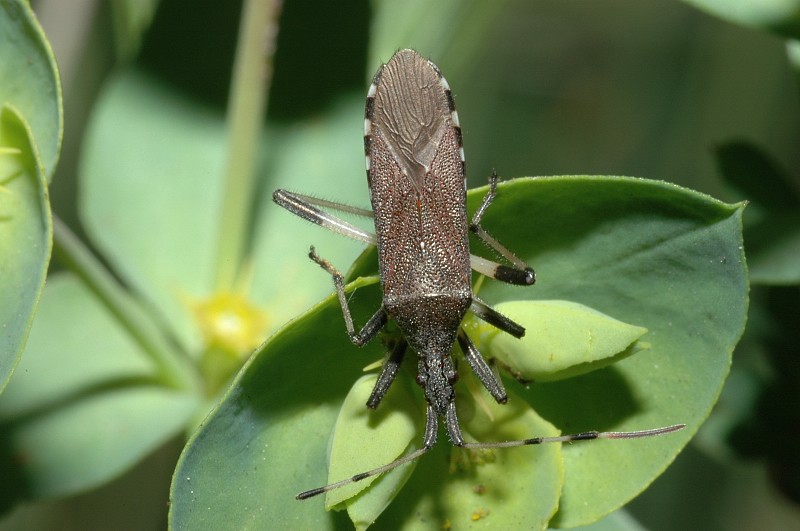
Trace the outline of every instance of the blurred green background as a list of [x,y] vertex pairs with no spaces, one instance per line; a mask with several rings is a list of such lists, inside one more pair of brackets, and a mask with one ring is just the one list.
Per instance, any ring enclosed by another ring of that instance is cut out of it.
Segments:
[[[430,25],[426,13],[439,3],[357,1],[285,0],[279,30],[267,119],[278,127],[312,123],[349,98],[362,97],[374,70],[398,48],[412,47],[441,67],[453,90],[462,124],[470,186],[482,185],[493,168],[503,177],[577,174],[626,175],[671,181],[731,201],[747,198],[723,181],[715,154],[721,145],[742,140],[764,151],[793,178],[789,186],[800,193],[800,115],[798,77],[787,58],[786,41],[770,32],[729,23],[680,2],[664,0],[512,0],[464,4],[464,9],[453,9],[452,25]],[[751,324],[734,357],[733,372],[716,413],[696,440],[655,484],[629,507],[631,514],[648,529],[800,529],[800,508],[796,484],[779,489],[774,479],[791,473],[800,453],[799,390],[790,386],[770,416],[763,416],[764,397],[781,376],[793,383],[791,370],[777,371],[771,351],[785,354],[783,367],[797,366],[798,342],[786,334],[800,319],[797,287],[754,288]],[[46,0],[30,2],[52,44],[61,72],[64,93],[65,129],[62,157],[51,187],[53,210],[78,232],[82,231],[77,212],[79,158],[86,124],[108,76],[132,64],[165,82],[175,94],[223,116],[225,112],[241,7],[236,1],[180,0],[144,1]],[[169,479],[182,443],[175,441],[111,484],[89,493],[55,502],[22,505],[0,521],[0,529],[155,529],[164,527]],[[342,190],[333,198],[367,206],[365,186]],[[343,158],[362,160],[360,126],[354,128]],[[749,448],[730,443],[730,432],[749,435]],[[301,173],[292,189],[309,191]],[[757,423],[753,418],[769,419],[776,424]],[[775,314],[785,316],[785,323],[776,323]]]

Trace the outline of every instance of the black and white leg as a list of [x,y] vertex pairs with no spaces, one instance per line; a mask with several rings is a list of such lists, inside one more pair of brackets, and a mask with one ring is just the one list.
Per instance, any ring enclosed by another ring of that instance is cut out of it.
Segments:
[[485,275],[507,283],[519,285],[531,285],[535,283],[535,274],[534,270],[488,233],[480,226],[480,222],[486,210],[496,196],[498,177],[494,171],[490,177],[490,188],[481,205],[475,213],[469,226],[470,231],[474,233],[482,242],[502,256],[510,265],[502,264],[473,255],[470,256],[472,268],[478,272]]
[[517,338],[522,338],[525,334],[525,328],[497,311],[474,295],[469,309],[481,319],[501,330]]
[[371,409],[376,409],[397,376],[405,354],[408,345],[405,339],[401,338],[392,348],[388,357],[384,363],[375,385],[367,402],[367,406]]
[[[504,389],[500,380],[462,329],[460,329],[458,339],[462,352],[475,373],[486,388],[499,403],[505,403],[507,399]],[[517,338],[525,336],[525,328],[497,311],[478,298],[474,294],[470,309],[476,316],[499,329]],[[511,374],[519,380],[518,376]]]
[[501,381],[466,334],[463,329],[460,329],[457,338],[461,349],[468,363],[480,381],[498,403],[505,404],[508,399],[507,394]]
[[318,255],[312,245],[309,252],[309,257],[331,275],[335,286],[338,298],[343,314],[347,331],[350,338],[353,343],[358,346],[362,346],[374,338],[387,323],[388,317],[384,308],[379,308],[363,327],[360,331],[356,331],[344,289],[343,278],[340,272],[329,262]]
[[375,235],[335,216],[318,207],[327,208],[341,212],[345,212],[364,217],[373,217],[372,211],[321,199],[280,189],[273,192],[273,202],[285,208],[292,213],[302,218],[349,238],[374,245],[376,241]]

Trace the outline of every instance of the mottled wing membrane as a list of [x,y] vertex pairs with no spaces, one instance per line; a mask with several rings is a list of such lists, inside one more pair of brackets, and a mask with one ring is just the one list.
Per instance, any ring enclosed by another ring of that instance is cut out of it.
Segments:
[[377,131],[381,133],[388,149],[400,166],[404,175],[411,179],[418,192],[423,193],[422,181],[428,172],[443,134],[451,128],[448,98],[440,83],[443,76],[428,62],[412,51],[400,51],[382,69],[374,98],[373,113],[370,119]]
[[[404,178],[397,163],[389,158],[380,157],[373,161],[373,170],[393,178],[376,180],[371,187],[381,272],[384,283],[384,299],[387,306],[401,294],[405,297],[418,297],[441,293],[470,292],[470,270],[466,214],[453,199],[458,197],[463,202],[465,193],[460,176],[455,170],[460,167],[460,159],[444,156],[432,160],[433,167],[441,167],[451,171],[449,177],[428,173],[423,183],[426,193],[420,196],[409,180]],[[443,142],[453,143],[454,135],[451,131],[442,137]],[[379,151],[383,141],[378,135],[372,138]],[[381,215],[387,211],[392,215]]]
[[368,176],[377,234],[380,266],[384,286],[384,303],[388,311],[398,300],[447,293],[471,294],[466,212],[463,208],[466,196],[461,136],[449,88],[437,69],[428,61],[411,51],[400,51],[377,73],[368,97],[365,127],[365,145],[368,159]]

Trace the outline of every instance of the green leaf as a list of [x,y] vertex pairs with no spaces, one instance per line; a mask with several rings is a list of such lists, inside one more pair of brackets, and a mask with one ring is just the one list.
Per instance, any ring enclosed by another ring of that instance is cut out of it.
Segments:
[[[623,505],[647,486],[663,470],[697,430],[718,397],[729,367],[732,352],[743,330],[746,318],[748,285],[741,238],[742,205],[726,205],[707,196],[667,183],[620,177],[552,177],[507,181],[483,220],[487,229],[537,270],[537,285],[529,290],[487,281],[481,289],[481,297],[489,303],[526,298],[568,300],[586,305],[614,318],[647,328],[650,348],[602,370],[573,379],[533,386],[526,396],[536,411],[566,433],[590,429],[626,431],[686,422],[688,428],[668,436],[632,441],[606,441],[571,445],[564,449],[566,480],[558,514],[551,525],[567,527],[589,523]],[[482,190],[470,194],[470,205],[477,208]]]
[[159,3],[159,0],[113,0],[112,5],[112,12],[116,50],[119,57],[125,59],[132,57],[140,48],[142,37],[149,27]]
[[579,531],[646,531],[646,528],[627,512],[623,508],[612,513],[600,520],[592,524],[575,528]]
[[723,178],[753,204],[749,210],[745,230],[745,239],[748,243],[748,258],[751,282],[759,284],[786,285],[800,283],[800,197],[792,184],[791,175],[759,147],[743,142],[729,142],[719,147],[716,152],[718,166]]
[[435,62],[448,65],[448,75],[454,75],[469,64],[470,58],[474,58],[497,23],[498,15],[502,14],[507,2],[503,0],[488,2],[477,0],[442,0],[432,3],[425,0],[408,0],[402,3],[384,0],[373,0],[372,28],[368,64],[377,65],[387,61],[399,49],[413,44],[413,48],[424,56],[432,58]]
[[[199,404],[193,396],[158,387],[133,385],[128,387],[118,387],[77,397],[54,410],[2,425],[0,433],[8,450],[0,455],[6,475],[2,481],[6,495],[36,498],[62,496],[86,490],[109,481],[126,470],[180,431]],[[8,485],[16,478],[20,483]],[[20,471],[19,462],[25,464]]]
[[[431,452],[423,456],[410,480],[377,522],[379,528],[384,527],[408,529],[441,529],[450,524],[454,530],[483,524],[492,529],[544,529],[557,509],[564,477],[564,470],[561,445],[550,444],[532,448],[465,450],[452,447],[447,440],[441,440]],[[496,404],[487,392],[469,393],[462,388],[457,403],[462,429],[467,440],[488,442],[523,439],[533,434],[540,436],[558,436],[559,430],[542,418],[516,393],[510,391],[508,405]],[[481,385],[465,370],[461,375],[469,389]]]
[[13,107],[3,106],[0,110],[0,270],[2,274],[0,285],[0,323],[4,332],[0,335],[0,392],[4,389],[22,354],[41,292],[43,288],[52,245],[52,223],[45,175],[29,127]]
[[223,115],[188,101],[133,68],[111,80],[92,115],[81,160],[81,212],[87,231],[118,274],[158,310],[188,352],[197,352],[200,347],[200,336],[192,320],[191,305],[198,298],[210,295],[213,285],[213,247],[219,191],[219,177],[224,161],[225,133]]
[[[524,299],[566,299],[648,329],[650,348],[604,369],[566,380],[533,386],[528,390],[507,381],[513,398],[500,411],[532,410],[567,434],[587,430],[635,430],[685,422],[686,430],[658,438],[577,443],[563,447],[565,478],[558,513],[552,523],[564,527],[593,522],[629,501],[666,468],[708,415],[727,375],[731,353],[745,325],[748,286],[741,241],[741,205],[726,205],[707,196],[662,182],[612,177],[557,177],[517,180],[501,184],[497,199],[484,217],[484,227],[537,269],[538,285],[526,289],[488,280],[481,288],[481,297],[491,303]],[[185,448],[173,480],[170,522],[173,528],[214,529],[224,526],[330,528],[342,525],[342,514],[325,512],[323,500],[293,501],[295,493],[325,484],[328,441],[345,396],[365,365],[383,354],[376,340],[359,351],[348,342],[337,301],[332,297],[274,335],[250,361],[216,411],[212,413]],[[443,524],[442,513],[469,506],[478,518],[506,523],[514,519],[519,506],[503,501],[515,490],[499,491],[497,503],[483,505],[455,487],[462,480],[446,471],[450,446],[442,440],[419,464],[406,485],[376,523],[391,527],[415,527],[413,514],[431,515],[435,526]],[[502,462],[486,479],[498,482],[533,481],[538,492],[555,492],[561,483],[551,473],[541,476],[522,467],[558,445],[495,451]],[[478,410],[468,396],[469,371],[462,368],[457,394],[462,427],[477,441],[504,440],[503,423],[495,419],[472,422],[471,413]],[[350,301],[356,323],[364,323],[379,305],[380,293],[369,281],[357,280]],[[531,425],[514,431],[513,437],[548,435],[547,428]],[[470,211],[477,207],[486,190],[469,192]],[[526,492],[525,504],[538,497]],[[418,392],[418,408],[425,404]]]
[[[377,376],[372,374],[360,378],[349,392],[339,413],[332,436],[330,457],[328,469],[328,483],[332,483],[388,463],[418,447],[424,425],[424,416],[419,409],[413,407],[414,397],[405,384],[398,385],[399,392],[388,395],[381,403],[378,411],[371,411],[365,405],[377,380]],[[356,527],[364,528],[377,518],[402,487],[414,469],[414,463],[379,476],[374,476],[327,493],[325,505],[329,510],[343,503]],[[377,480],[379,484],[355,500],[350,500]]]
[[747,200],[760,203],[771,210],[790,210],[800,208],[800,198],[792,183],[791,175],[765,152],[757,146],[745,141],[731,141],[716,147],[715,155],[719,171],[724,179],[732,186],[742,193]]
[[63,273],[51,276],[44,291],[24,356],[19,365],[19,371],[0,400],[0,419],[7,420],[12,417],[28,414],[39,409],[57,407],[61,402],[86,390],[102,386],[105,382],[154,377],[154,369],[138,346],[107,311],[76,277]]
[[511,301],[496,305],[495,309],[526,328],[526,334],[520,340],[487,325],[483,325],[481,346],[485,348],[485,355],[495,358],[513,374],[527,380],[543,382],[565,379],[599,369],[634,353],[633,344],[646,333],[646,329],[621,322],[585,306],[567,301]]
[[[173,529],[209,529],[255,527],[322,529],[348,520],[345,514],[325,511],[323,496],[302,502],[294,500],[296,493],[325,484],[327,479],[328,442],[345,397],[365,365],[381,357],[383,353],[379,342],[373,342],[359,350],[348,339],[337,300],[332,295],[304,316],[277,332],[247,364],[217,409],[204,422],[185,448],[173,477],[170,523]],[[377,308],[380,293],[375,285],[363,288],[366,283],[358,281],[352,300],[357,301],[354,318],[359,322],[365,322],[369,308]]]
[[753,242],[753,259],[749,262],[750,270],[750,281],[755,284],[786,285],[800,284],[800,211],[784,216],[775,216],[767,225],[772,228],[779,227],[777,231],[767,233],[767,227],[760,227],[745,231],[747,242]]
[[755,284],[780,285],[793,285],[800,284],[800,209],[781,210],[768,205],[753,204],[753,216],[748,217],[744,232],[748,250],[748,263],[751,282]]
[[[365,529],[377,519],[399,492],[412,492],[383,518],[382,522],[404,523],[405,528],[427,527],[429,522],[441,521],[461,524],[487,517],[493,526],[513,528],[524,522],[534,528],[543,528],[555,512],[562,485],[563,467],[559,445],[550,445],[532,454],[517,451],[448,449],[444,449],[435,457],[423,457],[424,461],[419,467],[420,461],[383,475],[363,494],[345,503],[349,517],[357,529]],[[407,450],[412,451],[419,447],[423,436],[424,410],[414,396],[407,392],[390,393],[380,407],[385,410],[382,417],[369,416],[364,404],[376,380],[376,376],[366,376],[359,380],[348,395],[336,424],[329,468],[329,483],[390,462]],[[509,406],[497,405],[485,392],[477,401],[469,394],[459,397],[458,404],[464,433],[471,440],[511,440],[524,438],[531,433],[547,436],[559,435],[558,430],[537,415],[527,404],[512,393]],[[366,480],[327,493],[326,508],[365,489],[371,483]],[[403,391],[410,383],[410,378],[400,378],[396,385]],[[472,375],[465,374],[474,388],[479,385]],[[410,476],[415,478],[410,487],[403,487]],[[504,473],[512,468],[518,472],[510,477]],[[500,504],[505,510],[491,512]],[[441,483],[440,489],[425,488]],[[363,422],[368,416],[373,422]]]
[[[191,312],[193,303],[214,293],[214,258],[217,236],[217,217],[221,200],[220,179],[225,160],[226,131],[223,115],[192,101],[133,68],[111,80],[93,115],[82,159],[82,213],[87,231],[120,276],[158,310],[188,352],[200,351],[200,335]],[[331,289],[331,279],[318,274],[310,260],[305,267],[297,267],[298,261],[305,263],[309,245],[316,244],[321,255],[344,268],[364,246],[320,232],[315,224],[298,223],[289,230],[283,229],[293,216],[271,203],[274,187],[293,188],[299,178],[321,196],[334,197],[341,187],[330,175],[365,176],[360,134],[363,130],[363,99],[345,102],[325,119],[290,128],[278,128],[265,134],[263,172],[271,182],[256,198],[252,256],[248,265],[252,266],[251,285],[244,287],[253,302],[269,311],[271,331],[314,304]],[[360,194],[363,205],[369,205],[365,186]],[[317,147],[309,153],[309,144]],[[299,260],[285,260],[292,255]],[[353,133],[342,135],[344,129]]]
[[[17,373],[0,400],[0,458],[6,471],[4,496],[36,498],[69,494],[88,489],[108,481],[134,464],[184,427],[199,404],[195,397],[158,387],[155,368],[131,337],[78,279],[68,273],[51,276],[44,292],[25,353]],[[12,502],[9,498],[0,500],[0,505]]]
[[52,176],[59,157],[63,128],[61,89],[54,56],[47,40],[27,1],[19,0],[0,0],[0,106],[8,104],[14,106],[28,124],[32,133],[33,142],[37,146],[48,182]]
[[711,14],[728,21],[746,26],[772,31],[786,37],[800,37],[800,23],[797,16],[800,6],[799,0],[684,0],[685,2]]
[[[263,189],[254,232],[252,298],[268,309],[276,328],[314,305],[332,290],[332,280],[307,258],[310,245],[314,245],[320,255],[342,271],[346,270],[365,245],[319,229],[318,225],[304,221],[297,222],[297,217],[272,203],[272,194],[277,187],[303,193],[312,192],[315,196],[335,200],[346,200],[357,207],[368,208],[370,204],[366,184],[363,151],[363,96],[357,96],[343,101],[324,116],[304,124],[287,127],[277,127],[268,131],[263,151],[266,159],[264,173],[269,179]],[[346,176],[354,185],[344,191],[340,180],[333,176]],[[350,221],[368,229],[371,221],[356,218]]]
[[[297,492],[325,484],[328,442],[351,381],[364,364],[382,351],[374,343],[359,351],[347,340],[337,299],[332,297],[277,334],[251,362],[220,406],[188,444],[174,475],[170,525],[174,528],[213,529],[226,525],[235,528],[249,522],[264,525],[330,528],[341,518],[339,513],[324,511],[321,498],[300,502],[292,499]],[[379,522],[404,522],[411,528],[430,522],[458,518],[466,522],[485,513],[496,522],[546,522],[556,510],[562,470],[559,445],[549,445],[530,453],[517,450],[464,453],[465,468],[450,472],[451,448],[442,440],[430,454],[422,457],[411,478]],[[524,401],[512,396],[513,406],[487,404],[493,420],[466,395],[458,399],[465,436],[476,440],[518,438],[533,432],[543,435],[557,435],[557,430],[536,415]],[[372,496],[372,487],[349,508],[359,528],[364,528],[393,492]],[[408,382],[396,382],[377,411],[397,401],[405,401],[403,415],[414,415],[408,408],[416,409],[417,429],[425,406],[419,392],[409,403]],[[315,367],[298,374],[295,353],[313,349]],[[356,290],[353,300],[360,306],[376,303],[377,289]],[[380,451],[364,441],[349,450],[368,459]],[[346,465],[344,477],[368,469],[372,463],[358,459]],[[366,413],[364,393],[372,390],[363,379],[358,387],[361,395],[352,401]],[[249,471],[247,478],[232,479],[229,474],[240,466]],[[395,435],[396,430],[381,422],[370,429]],[[302,392],[289,391],[293,385],[286,377],[294,373],[300,378],[294,385],[302,385]],[[227,484],[238,483],[233,490],[214,488],[224,477]],[[521,471],[513,478],[503,477],[502,471],[509,467]],[[209,505],[227,508],[220,512],[206,510]],[[386,477],[373,485],[380,490]],[[483,392],[484,402],[491,397]]]

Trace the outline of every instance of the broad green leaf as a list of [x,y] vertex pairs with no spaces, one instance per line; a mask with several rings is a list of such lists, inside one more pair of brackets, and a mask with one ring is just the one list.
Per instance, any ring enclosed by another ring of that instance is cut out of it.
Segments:
[[484,325],[481,346],[512,373],[524,379],[539,382],[554,381],[572,377],[604,367],[634,352],[633,344],[648,331],[644,328],[624,323],[585,306],[567,301],[512,301],[499,304],[494,308],[524,327],[526,331],[524,338],[518,339],[488,325]]
[[0,419],[5,420],[38,410],[56,408],[64,401],[89,389],[99,388],[108,382],[153,378],[156,372],[138,346],[85,286],[72,274],[55,274],[48,279],[31,332],[24,356],[19,365],[19,372],[11,382],[0,400]]
[[11,503],[13,497],[37,498],[75,493],[105,483],[130,467],[181,430],[199,405],[196,398],[159,387],[155,377],[156,370],[129,335],[78,279],[69,274],[59,274],[50,278],[44,292],[25,353],[15,376],[0,399],[0,436],[6,443],[0,452],[5,474],[2,504]]
[[155,12],[159,4],[159,0],[113,0],[112,5],[112,11],[114,26],[114,34],[117,53],[121,58],[126,59],[134,55],[138,50],[141,44],[142,36],[150,25]]
[[646,531],[646,528],[640,523],[623,508],[612,513],[600,520],[592,524],[575,528],[579,531]]
[[51,411],[43,411],[0,425],[0,432],[6,444],[0,456],[5,472],[2,480],[6,496],[25,498],[37,498],[61,496],[86,490],[113,479],[180,432],[198,405],[195,397],[161,387],[131,384],[127,386],[110,386],[85,395],[77,395]]
[[[551,525],[570,527],[595,521],[641,492],[677,454],[708,414],[719,394],[730,363],[730,355],[745,325],[748,286],[741,239],[741,205],[725,205],[707,196],[666,183],[621,177],[551,177],[534,179],[519,179],[501,184],[500,194],[485,216],[487,229],[537,270],[537,285],[527,289],[490,281],[482,283],[481,298],[493,302],[531,298],[572,300],[623,321],[647,328],[649,348],[606,369],[568,380],[532,386],[526,395],[536,411],[567,433],[592,429],[626,431],[687,422],[688,428],[664,437],[623,442],[602,441],[585,445],[570,445],[565,449],[566,481],[559,513]],[[354,265],[349,278],[375,272],[374,250],[368,251]],[[469,194],[470,211],[477,207],[486,191],[478,188]],[[592,485],[590,478],[613,478],[614,489]],[[685,381],[684,374],[696,375]]]
[[[334,296],[275,334],[247,364],[222,402],[192,437],[183,452],[173,479],[169,522],[173,529],[236,529],[252,527],[325,529],[348,520],[344,512],[325,512],[323,495],[303,502],[294,499],[297,493],[325,484],[327,480],[328,442],[344,399],[365,366],[384,355],[379,342],[375,341],[361,349],[355,348],[347,337],[340,308]],[[362,281],[351,299],[357,303],[354,318],[363,323],[379,303],[379,291],[375,285],[365,288]]]
[[800,2],[796,0],[683,0],[687,3],[709,13],[731,22],[743,25],[772,31],[787,37],[797,38],[800,34],[800,24],[796,15],[800,9]]
[[62,106],[60,80],[51,48],[27,1],[21,0],[0,0],[0,106],[10,104],[15,108],[28,124],[40,155],[47,181],[51,178],[59,157],[63,128]]
[[800,197],[793,184],[791,174],[761,148],[748,142],[742,141],[731,141],[718,146],[715,151],[717,166],[721,176],[745,198],[749,201],[761,204],[771,211],[796,210],[800,207]]
[[786,52],[789,63],[794,69],[796,73],[796,71],[800,70],[800,41],[795,38],[788,41],[786,45]]
[[22,354],[41,292],[43,288],[52,245],[52,224],[47,186],[44,173],[29,127],[14,108],[4,105],[0,110],[0,270],[2,277],[0,284],[0,322],[3,332],[0,336],[0,392],[4,389]]
[[[174,476],[171,524],[174,529],[214,529],[223,526],[264,525],[327,528],[338,525],[343,513],[325,512],[322,497],[300,502],[292,499],[297,492],[325,484],[327,479],[328,443],[349,386],[367,360],[380,353],[380,346],[373,344],[360,351],[351,345],[344,331],[337,299],[331,298],[277,334],[249,364],[222,404],[187,445]],[[451,446],[442,439],[433,451],[422,457],[408,483],[378,522],[425,528],[430,521],[469,521],[473,518],[490,518],[489,522],[546,522],[556,509],[562,473],[559,445],[549,445],[543,448],[470,452],[456,451],[461,465],[451,472]],[[492,419],[465,393],[459,402],[465,436],[471,440],[502,440],[523,437],[527,434],[555,435],[558,431],[537,416],[524,401],[512,395],[510,407],[487,403]],[[368,523],[367,516],[382,504],[365,491],[350,510],[361,529]],[[417,417],[424,413],[424,401],[418,392],[411,403],[403,387],[411,382],[396,382],[387,396],[387,405],[393,401],[406,400],[405,408],[417,408]],[[309,352],[312,347],[315,366],[303,374],[296,372],[297,352]],[[375,289],[361,290],[352,298],[362,306],[359,296],[375,303]],[[287,375],[295,372],[304,391],[293,393]],[[240,467],[249,470],[248,479],[232,480],[229,474]],[[367,455],[375,452],[366,441],[352,450]],[[222,480],[238,483],[232,490],[213,488]],[[502,471],[509,467],[521,472],[513,478],[504,477]],[[393,431],[391,426],[376,423],[371,429]],[[355,463],[346,467],[349,474],[362,470]],[[227,509],[219,513],[206,509],[219,504]],[[491,400],[487,393],[482,393],[482,401]],[[383,480],[374,485],[380,490]]]
[[800,210],[795,212],[777,213],[764,220],[761,224],[745,228],[745,240],[753,244],[747,248],[749,253],[752,248],[752,259],[749,259],[750,280],[755,284],[785,285],[800,284]]
[[223,115],[184,99],[139,71],[129,70],[110,80],[92,115],[81,159],[81,210],[87,231],[118,274],[156,308],[189,352],[199,350],[200,336],[192,321],[191,305],[202,297],[211,295],[213,247],[220,172],[224,161],[225,133]]
[[[190,353],[200,349],[200,335],[191,312],[194,304],[215,292],[213,277],[220,178],[224,164],[226,133],[222,115],[191,101],[133,68],[110,82],[93,115],[82,160],[82,207],[87,230],[120,275],[156,307]],[[308,308],[330,290],[331,281],[309,261],[306,267],[297,268],[297,260],[285,260],[285,256],[306,257],[309,245],[316,244],[321,255],[345,269],[364,244],[334,238],[272,204],[272,193],[277,186],[300,191],[295,184],[299,179],[321,196],[335,197],[341,189],[332,175],[353,175],[353,179],[364,178],[363,155],[358,155],[363,125],[363,99],[343,103],[327,120],[312,122],[301,127],[279,128],[266,134],[263,165],[270,182],[255,199],[258,216],[254,226],[251,286],[243,286],[253,302],[268,310],[271,330]],[[366,187],[362,188],[362,205],[368,205]],[[342,135],[341,130],[352,130],[352,135]],[[318,146],[309,153],[308,145]]]
[[[439,445],[445,448],[437,452],[441,457],[422,457],[412,465],[383,475],[367,491],[345,503],[349,517],[357,529],[366,529],[378,518],[398,493],[410,493],[380,520],[380,524],[425,529],[433,522],[452,523],[457,527],[471,521],[485,520],[493,526],[513,528],[523,525],[543,529],[556,511],[561,490],[563,467],[560,449],[557,445],[525,450],[452,450],[444,439]],[[329,471],[329,482],[352,476],[355,470],[363,471],[393,461],[411,443],[411,450],[420,447],[424,425],[424,405],[409,394],[395,392],[383,407],[394,409],[364,428],[351,420],[342,426],[342,414],[363,418],[368,416],[364,405],[376,378],[369,375],[358,380],[346,399],[336,425]],[[459,397],[458,405],[463,429],[468,440],[489,441],[523,439],[534,433],[540,436],[556,436],[558,431],[534,412],[527,403],[512,393],[508,405],[498,405],[485,392],[476,400],[469,392]],[[346,487],[329,492],[326,506],[330,508],[332,500],[348,498],[353,491],[366,489],[365,479],[356,490]],[[410,383],[410,379],[401,377],[396,385],[401,389]],[[479,384],[470,374],[465,374],[474,390]],[[416,478],[408,488],[404,487],[409,476]],[[340,432],[348,430],[344,440],[339,440]],[[510,469],[517,471],[512,476],[504,473]],[[441,484],[439,489],[424,488]],[[502,511],[493,510],[502,505]]]
[[730,142],[719,147],[716,152],[717,164],[724,179],[752,204],[749,210],[745,230],[745,239],[748,243],[748,262],[751,282],[759,284],[784,285],[800,283],[800,196],[793,185],[791,174],[760,148],[746,142]]
[[[365,405],[377,380],[377,376],[373,374],[361,377],[349,392],[339,413],[332,436],[328,473],[328,484],[383,465],[419,447],[424,426],[424,411],[414,407],[414,396],[403,383],[398,385],[399,391],[386,396],[376,411],[369,410]],[[326,493],[326,509],[336,508],[340,504],[346,507],[351,519],[357,527],[364,528],[376,519],[402,487],[414,469],[414,463],[380,476],[375,476]],[[350,500],[377,480],[379,484],[355,500]]]
[[[528,448],[468,450],[453,448],[443,435],[436,447],[422,458],[410,480],[377,522],[376,528],[429,529],[460,529],[470,526],[484,526],[488,529],[544,529],[558,507],[564,472],[561,445],[551,444]],[[479,392],[479,398],[462,388],[457,403],[462,429],[467,440],[484,442],[522,439],[534,434],[538,436],[556,436],[560,433],[554,426],[542,418],[516,393],[510,392],[508,404],[499,405],[484,391]],[[466,372],[461,375],[472,389],[480,385],[472,375]]]
[[[642,491],[666,467],[704,421],[718,397],[729,368],[732,351],[742,332],[746,321],[748,285],[741,238],[741,205],[726,205],[707,196],[667,183],[620,177],[550,177],[506,182],[483,220],[487,229],[537,270],[537,285],[527,289],[485,281],[480,296],[489,303],[526,298],[568,300],[588,306],[616,319],[647,328],[650,347],[607,368],[564,381],[534,385],[526,396],[538,413],[567,433],[590,429],[624,431],[686,423],[688,428],[668,436],[630,441],[606,441],[570,445],[564,449],[566,476],[559,512],[551,525],[569,527],[589,523],[617,508]],[[470,206],[477,207],[484,190],[476,190],[470,196]]]
[[[325,116],[298,126],[267,130],[264,152],[268,153],[264,166],[265,185],[259,198],[260,206],[254,232],[252,298],[268,310],[275,328],[314,305],[332,290],[332,279],[307,258],[310,245],[314,245],[318,253],[342,271],[346,270],[365,245],[319,229],[318,225],[300,219],[272,203],[272,194],[277,187],[303,193],[311,193],[318,197],[347,202],[366,209],[370,204],[367,191],[363,152],[363,96],[344,101]],[[354,218],[351,222],[370,229],[371,221]],[[337,176],[344,176],[352,185],[345,190]]]
[[[478,0],[442,0],[432,3],[425,0],[408,0],[402,3],[389,0],[373,0],[372,32],[368,65],[379,65],[386,62],[397,50],[408,47],[411,42],[415,50],[438,63],[449,64],[447,75],[454,75],[474,57],[507,4],[505,0],[486,2]],[[374,72],[367,72],[370,81]]]
[[[731,352],[743,329],[747,305],[747,280],[741,241],[741,205],[726,205],[704,195],[662,182],[612,177],[557,177],[516,180],[502,184],[495,202],[485,215],[484,227],[537,269],[538,285],[524,289],[487,280],[480,289],[481,297],[491,303],[527,299],[556,299],[576,302],[622,321],[648,328],[650,348],[594,373],[524,389],[510,380],[506,384],[515,398],[502,410],[522,401],[566,434],[587,430],[635,430],[685,422],[686,430],[658,438],[576,443],[563,448],[565,478],[558,513],[551,524],[567,527],[593,522],[629,501],[666,468],[708,415],[727,374]],[[171,524],[176,530],[252,526],[330,528],[342,525],[343,514],[325,512],[323,500],[293,501],[295,493],[325,484],[328,441],[345,396],[365,364],[382,355],[377,341],[358,351],[348,342],[337,301],[332,297],[273,336],[250,361],[216,411],[212,413],[184,450],[172,484]],[[391,527],[415,526],[403,516],[418,512],[440,516],[444,507],[464,501],[446,490],[460,481],[445,472],[449,444],[441,440],[435,449],[423,457],[404,488],[376,522]],[[477,440],[503,440],[502,427],[496,420],[480,424],[484,432],[471,427],[469,392],[464,384],[456,384],[462,425]],[[356,323],[364,323],[379,305],[379,289],[357,280],[350,301]],[[491,476],[537,481],[536,475],[510,463]],[[512,504],[492,503],[487,517],[505,523],[514,518]],[[548,446],[497,451],[497,455],[520,455],[532,460]],[[528,426],[514,437],[541,436],[546,430]],[[476,207],[486,190],[475,190],[469,194],[470,211]],[[552,493],[552,479],[538,477],[537,488]],[[370,270],[365,265],[370,252],[358,261],[362,274]],[[478,519],[487,515],[473,504]],[[462,383],[470,380],[462,366]],[[413,373],[413,359],[406,362]]]

